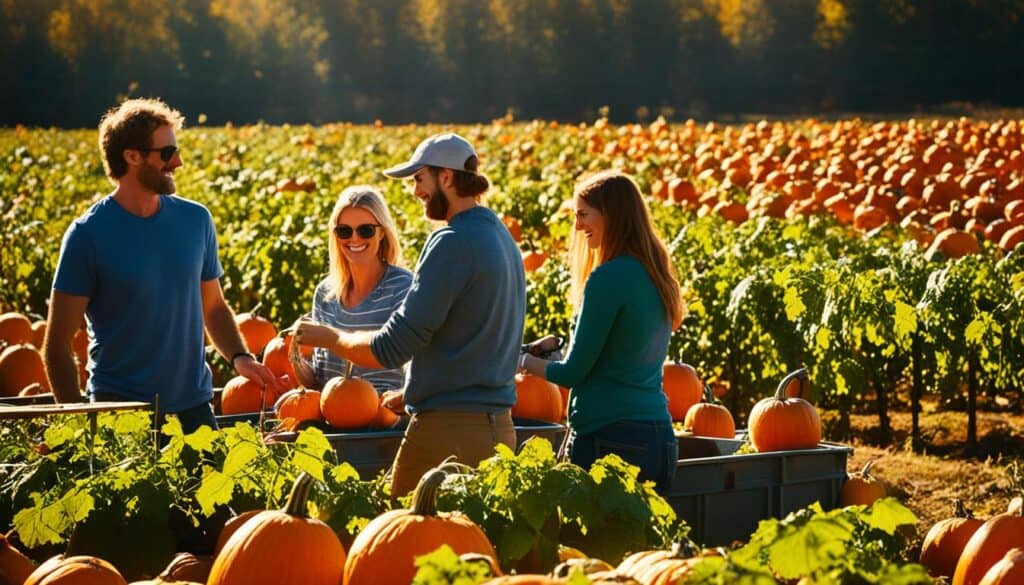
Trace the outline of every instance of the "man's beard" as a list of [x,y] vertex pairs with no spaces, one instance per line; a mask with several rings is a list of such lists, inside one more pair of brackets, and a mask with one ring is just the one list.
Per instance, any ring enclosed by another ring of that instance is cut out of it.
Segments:
[[152,166],[147,163],[141,167],[138,177],[140,184],[147,189],[158,194],[174,194],[176,189],[174,181],[172,176],[162,174],[162,168],[157,168]]
[[438,187],[429,197],[426,204],[426,214],[429,219],[441,221],[446,220],[449,209],[449,202],[440,189]]

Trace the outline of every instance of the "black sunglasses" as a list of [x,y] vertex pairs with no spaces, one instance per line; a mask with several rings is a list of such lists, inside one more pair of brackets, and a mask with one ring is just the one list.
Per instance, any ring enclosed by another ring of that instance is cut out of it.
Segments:
[[345,224],[334,227],[334,232],[339,239],[347,239],[351,238],[354,231],[360,238],[367,239],[371,238],[375,235],[377,227],[381,227],[380,224],[362,224],[353,229],[353,227]]
[[156,151],[159,152],[160,158],[163,162],[168,162],[173,158],[175,154],[179,152],[178,146],[174,145],[168,145],[163,147],[153,148],[138,148],[139,152],[147,153]]

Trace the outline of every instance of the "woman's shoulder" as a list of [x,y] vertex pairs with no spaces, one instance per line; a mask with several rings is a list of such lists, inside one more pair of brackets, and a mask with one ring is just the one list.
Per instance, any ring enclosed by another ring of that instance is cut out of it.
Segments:
[[642,273],[647,273],[641,262],[633,256],[624,254],[611,259],[601,264],[594,269],[591,274],[591,278],[596,277],[602,279],[618,279],[628,277],[635,277]]
[[393,265],[389,265],[385,273],[378,286],[380,288],[406,289],[410,286],[413,279],[413,274],[405,268]]

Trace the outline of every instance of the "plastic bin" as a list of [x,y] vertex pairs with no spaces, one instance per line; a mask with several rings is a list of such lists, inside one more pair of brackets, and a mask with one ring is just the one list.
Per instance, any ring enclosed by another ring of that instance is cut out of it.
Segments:
[[692,527],[691,537],[706,546],[726,545],[735,540],[745,540],[755,531],[760,520],[772,517],[781,518],[792,512],[818,501],[825,510],[837,507],[841,488],[846,478],[847,459],[853,450],[847,446],[824,442],[812,449],[733,455],[743,442],[739,439],[714,439],[679,435],[680,456],[675,477],[666,498],[677,514]]

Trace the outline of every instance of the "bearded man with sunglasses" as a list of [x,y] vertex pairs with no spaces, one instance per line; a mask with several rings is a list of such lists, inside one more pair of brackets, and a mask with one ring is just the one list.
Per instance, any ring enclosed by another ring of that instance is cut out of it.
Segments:
[[392,469],[391,495],[394,499],[413,490],[423,473],[453,454],[464,464],[475,465],[494,454],[497,443],[515,449],[515,430],[509,413],[516,400],[514,379],[525,320],[525,277],[521,254],[506,227],[492,211],[478,203],[490,183],[478,170],[478,158],[471,144],[455,133],[442,133],[422,141],[409,161],[383,172],[392,179],[412,177],[413,194],[423,202],[427,217],[447,223],[430,235],[421,252],[411,286],[402,305],[379,330],[368,332],[345,331],[310,323],[299,324],[296,337],[306,344],[327,348],[360,366],[392,368],[410,362],[404,394],[385,394],[385,405],[404,405],[411,417]]
[[204,327],[221,354],[230,359],[238,374],[276,389],[278,384],[271,372],[247,352],[218,282],[222,274],[212,216],[204,206],[175,195],[174,171],[183,165],[174,132],[182,127],[183,115],[156,99],[130,99],[105,114],[98,130],[105,172],[116,188],[71,223],[64,236],[51,295],[43,355],[51,387],[57,402],[81,402],[80,385],[72,351],[72,340],[84,316],[90,333],[88,393],[94,401],[129,400],[157,403],[161,420],[166,412],[177,414],[187,434],[202,425],[217,428],[210,402],[212,398],[212,373],[205,360]]

